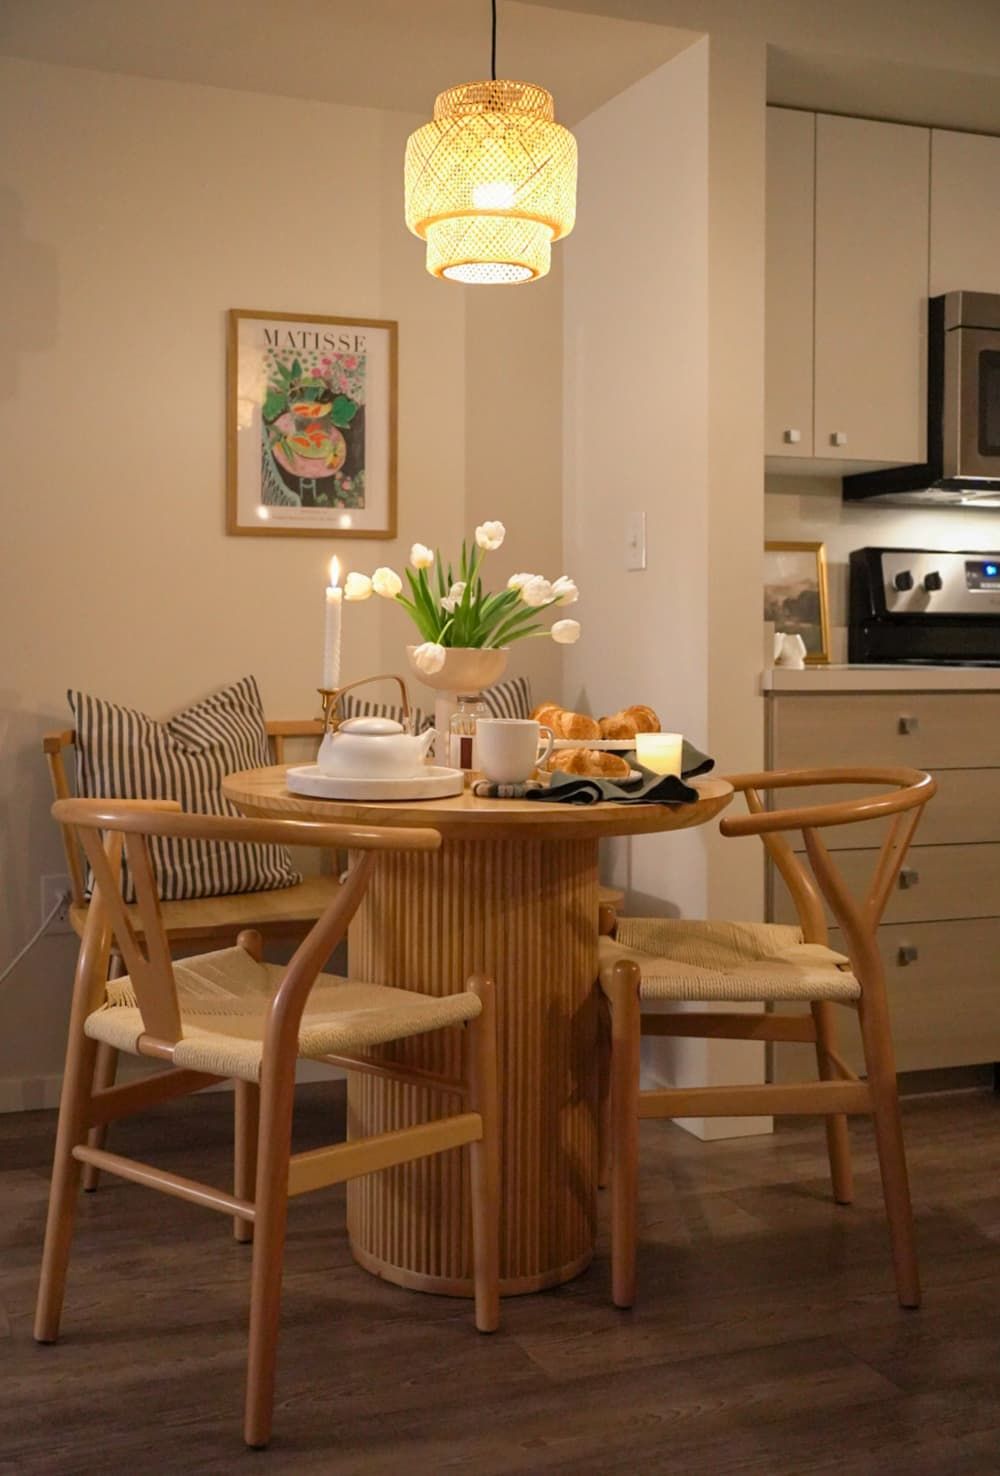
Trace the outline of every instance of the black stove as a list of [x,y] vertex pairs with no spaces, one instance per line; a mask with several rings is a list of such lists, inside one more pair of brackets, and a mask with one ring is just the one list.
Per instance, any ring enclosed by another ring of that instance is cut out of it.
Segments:
[[1000,552],[994,553],[888,548],[864,548],[850,554],[849,662],[867,664],[947,665],[989,667],[1000,666]]

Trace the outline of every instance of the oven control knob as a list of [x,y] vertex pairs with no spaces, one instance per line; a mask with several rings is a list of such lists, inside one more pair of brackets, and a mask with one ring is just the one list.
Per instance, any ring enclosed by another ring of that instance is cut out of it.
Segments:
[[898,591],[907,591],[912,589],[914,585],[914,579],[912,574],[908,569],[895,574],[893,581],[894,588]]
[[925,575],[923,582],[924,589],[929,592],[933,592],[941,590],[943,586],[943,580],[941,574],[936,571],[931,571]]

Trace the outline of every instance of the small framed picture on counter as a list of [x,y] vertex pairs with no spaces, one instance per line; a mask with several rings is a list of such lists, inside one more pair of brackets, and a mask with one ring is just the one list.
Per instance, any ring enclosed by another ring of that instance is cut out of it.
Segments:
[[765,545],[764,588],[764,621],[773,622],[775,631],[801,635],[806,647],[805,662],[810,665],[828,663],[830,656],[830,640],[825,550],[823,542],[767,541]]

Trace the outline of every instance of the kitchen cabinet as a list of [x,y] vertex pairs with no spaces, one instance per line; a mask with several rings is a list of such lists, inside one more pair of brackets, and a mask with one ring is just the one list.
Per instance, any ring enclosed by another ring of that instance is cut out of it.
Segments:
[[1000,293],[1000,138],[933,129],[931,136],[931,191],[930,294],[935,295],[954,290]]
[[767,109],[766,319],[765,416],[765,454],[800,458],[813,456],[813,366],[815,114],[791,109]]
[[[1000,739],[1000,689],[982,691],[809,693],[770,692],[767,703],[767,764],[773,768],[906,764],[934,772],[939,788],[923,817],[877,935],[885,964],[898,1067],[902,1072],[1000,1061]],[[879,821],[824,831],[824,837],[855,892],[863,892],[871,877],[888,821]],[[799,1045],[772,1046],[771,1072],[776,1080],[803,1079],[816,1069],[809,1050]],[[779,877],[768,868],[768,918],[795,923],[794,909]],[[856,1071],[862,1067],[859,1035],[847,1011],[840,1012],[842,1053]],[[829,791],[785,791],[785,803],[830,799]],[[831,927],[830,946],[840,947],[838,930]]]
[[795,470],[803,457],[845,472],[879,464],[920,462],[925,458],[927,261],[930,224],[929,173],[930,131],[922,128],[775,108],[768,109],[766,449],[772,471]]

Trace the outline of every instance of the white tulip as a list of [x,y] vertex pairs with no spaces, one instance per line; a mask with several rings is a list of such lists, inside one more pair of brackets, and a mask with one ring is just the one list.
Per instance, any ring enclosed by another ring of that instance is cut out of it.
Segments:
[[391,569],[383,566],[375,570],[371,582],[375,593],[386,598],[395,598],[402,591],[402,581],[399,575]]
[[349,601],[360,601],[368,599],[373,594],[373,580],[363,573],[351,572],[347,574],[344,589],[344,600]]
[[430,548],[420,543],[414,543],[411,548],[410,557],[411,566],[417,570],[426,569],[432,566],[434,562],[434,553]]
[[560,644],[573,644],[579,639],[581,632],[581,627],[578,621],[570,619],[564,619],[555,622],[552,626],[550,633],[553,640]]
[[558,605],[568,605],[577,601],[579,597],[579,590],[574,581],[566,575],[561,575],[552,585],[552,593]]
[[432,642],[424,642],[413,649],[412,656],[413,662],[419,671],[427,675],[435,674],[443,668],[446,658],[446,649],[442,645]]
[[530,607],[536,608],[544,606],[550,603],[553,597],[553,588],[550,582],[540,575],[533,575],[520,587],[520,596],[522,601]]
[[453,613],[460,602],[464,593],[466,586],[465,581],[457,581],[452,584],[447,596],[441,598],[441,606],[449,613]]
[[475,529],[475,541],[480,548],[487,551],[493,551],[499,548],[504,541],[506,529],[503,523],[498,521],[487,521]]
[[526,572],[512,574],[507,582],[507,590],[520,590],[526,582],[534,578],[539,577]]

